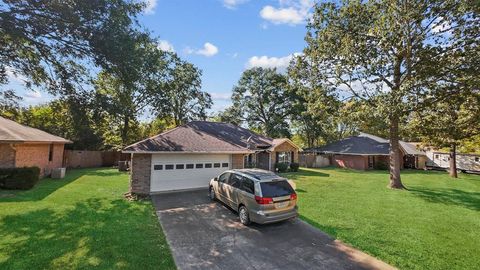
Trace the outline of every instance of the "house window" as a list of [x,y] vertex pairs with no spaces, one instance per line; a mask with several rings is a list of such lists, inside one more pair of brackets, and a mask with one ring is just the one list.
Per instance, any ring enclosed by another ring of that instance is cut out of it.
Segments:
[[165,170],[173,170],[174,169],[174,165],[168,164],[170,165],[165,165]]
[[176,169],[184,169],[184,164],[176,164]]
[[163,165],[154,165],[154,170],[163,170]]
[[219,168],[221,164],[219,163],[214,163],[214,168]]
[[203,167],[203,163],[197,163],[195,166],[195,168],[200,169],[204,168]]
[[438,159],[439,157],[439,155],[437,153],[435,156],[435,159]]
[[480,161],[480,157],[475,157],[475,162],[476,162]]
[[186,164],[186,169],[193,169],[194,168],[194,164]]
[[291,152],[278,152],[278,158],[277,163],[291,163]]
[[212,168],[212,163],[205,163],[205,168]]
[[49,161],[52,161],[53,159],[53,147],[54,149],[53,144],[50,144],[49,147]]
[[223,168],[228,167],[229,164],[227,163],[222,163],[222,167],[225,167]]

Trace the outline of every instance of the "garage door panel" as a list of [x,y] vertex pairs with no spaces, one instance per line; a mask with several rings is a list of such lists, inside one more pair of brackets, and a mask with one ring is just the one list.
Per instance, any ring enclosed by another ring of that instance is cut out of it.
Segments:
[[[207,187],[210,179],[220,174],[231,167],[230,160],[230,155],[203,155],[181,154],[164,154],[162,155],[152,155],[151,188],[151,192],[155,192],[177,190],[198,188]],[[174,168],[168,171],[167,168]]]

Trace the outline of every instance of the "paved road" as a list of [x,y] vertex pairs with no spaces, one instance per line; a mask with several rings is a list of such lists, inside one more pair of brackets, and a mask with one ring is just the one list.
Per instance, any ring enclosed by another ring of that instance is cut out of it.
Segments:
[[165,233],[176,263],[179,269],[260,269],[264,270],[269,269],[393,269],[388,265],[332,239],[322,232],[298,219],[269,225],[254,225],[247,227],[242,225],[234,212],[219,202],[210,202],[206,190],[156,195],[152,197],[161,224]]

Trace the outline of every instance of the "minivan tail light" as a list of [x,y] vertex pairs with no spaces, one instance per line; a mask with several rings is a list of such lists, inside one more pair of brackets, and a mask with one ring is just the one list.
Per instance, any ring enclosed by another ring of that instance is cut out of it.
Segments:
[[291,194],[290,199],[291,200],[296,200],[297,199],[297,195],[298,194],[295,193]]
[[255,199],[258,204],[273,204],[273,198],[264,197],[256,196],[255,195]]

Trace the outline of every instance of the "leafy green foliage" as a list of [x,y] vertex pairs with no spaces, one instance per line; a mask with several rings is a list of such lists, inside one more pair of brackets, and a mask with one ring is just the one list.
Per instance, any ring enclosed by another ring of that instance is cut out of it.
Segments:
[[0,188],[7,189],[16,189],[27,190],[33,188],[40,178],[40,169],[37,167],[23,167],[19,168],[0,168]]
[[299,163],[292,162],[291,164],[290,162],[290,171],[295,172],[297,172],[299,169]]
[[459,84],[460,80],[451,80],[452,76],[466,79],[466,84],[475,87],[479,86],[472,81],[475,64],[471,64],[478,54],[478,45],[480,38],[480,23],[475,8],[466,1],[415,1],[407,3],[390,0],[381,1],[344,1],[340,3],[321,3],[316,5],[312,20],[308,23],[308,32],[306,36],[307,46],[304,50],[304,72],[313,77],[317,85],[321,84],[325,94],[333,91],[352,99],[361,101],[363,105],[371,108],[387,121],[391,147],[390,164],[390,188],[404,188],[400,177],[399,138],[400,133],[399,125],[412,111],[416,111],[426,104],[433,103],[441,97],[445,87],[453,88]]
[[279,162],[275,164],[275,168],[278,172],[282,173],[280,172],[287,172],[289,167],[289,163]]
[[149,36],[141,32],[134,18],[142,9],[144,4],[132,1],[114,0],[88,1],[75,0],[69,1],[44,1],[26,0],[24,1],[0,1],[0,50],[3,54],[0,58],[0,82],[4,83],[8,82],[7,69],[24,76],[27,80],[27,85],[45,86],[51,93],[71,93],[74,89],[73,84],[83,82],[82,77],[89,74],[85,67],[96,66],[110,69],[116,67],[125,56],[124,52],[130,51],[133,38],[140,36]]
[[266,135],[272,137],[290,137],[290,133],[288,121],[291,112],[292,100],[287,88],[287,79],[284,75],[277,73],[276,69],[253,68],[243,72],[242,76],[233,90],[232,98],[233,104],[222,117],[229,117],[232,122],[245,121],[251,129],[257,130]]

